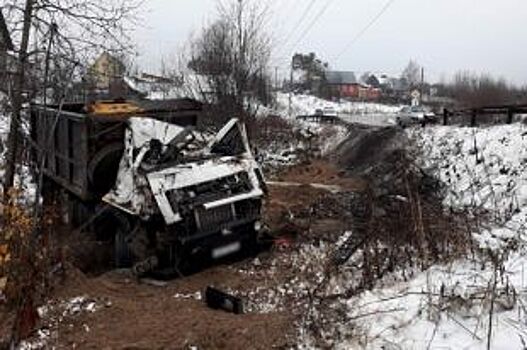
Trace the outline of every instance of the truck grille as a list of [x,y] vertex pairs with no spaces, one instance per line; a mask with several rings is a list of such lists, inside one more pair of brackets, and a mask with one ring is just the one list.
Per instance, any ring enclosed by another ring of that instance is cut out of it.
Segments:
[[237,221],[247,221],[255,219],[259,216],[260,210],[260,201],[250,200],[246,200],[208,210],[202,208],[196,208],[195,215],[196,213],[196,224],[201,231],[215,231],[220,230],[224,227]]
[[247,172],[241,172],[236,174],[191,186],[180,189],[167,191],[166,195],[173,210],[177,213],[182,208],[192,208],[197,207],[205,203],[210,202],[237,195],[250,192],[253,188]]
[[206,210],[203,208],[196,209],[196,216],[197,214],[196,223],[201,231],[211,231],[215,230],[220,229],[226,224],[230,223],[235,219],[233,213],[233,209],[231,205],[226,205],[208,210]]

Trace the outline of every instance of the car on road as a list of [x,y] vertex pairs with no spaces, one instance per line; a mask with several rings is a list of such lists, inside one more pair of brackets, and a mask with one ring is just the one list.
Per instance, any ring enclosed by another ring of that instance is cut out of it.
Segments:
[[436,114],[432,112],[429,108],[422,106],[405,106],[397,113],[396,120],[397,124],[403,127],[414,124],[419,124],[434,123],[438,120]]
[[323,108],[316,109],[314,113],[315,116],[334,117],[338,117],[338,113],[336,109],[332,107],[328,106],[327,106]]

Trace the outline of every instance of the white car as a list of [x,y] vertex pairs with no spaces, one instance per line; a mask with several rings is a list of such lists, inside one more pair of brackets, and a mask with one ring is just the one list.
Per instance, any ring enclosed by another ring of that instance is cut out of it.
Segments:
[[396,118],[397,124],[404,127],[408,125],[422,123],[432,123],[436,122],[436,115],[429,109],[425,107],[421,106],[405,106],[398,112]]
[[338,117],[338,113],[335,108],[331,107],[325,107],[323,110],[323,115],[325,116],[334,117]]
[[316,109],[314,114],[317,116],[336,117],[338,117],[338,113],[335,108],[328,106],[327,107]]

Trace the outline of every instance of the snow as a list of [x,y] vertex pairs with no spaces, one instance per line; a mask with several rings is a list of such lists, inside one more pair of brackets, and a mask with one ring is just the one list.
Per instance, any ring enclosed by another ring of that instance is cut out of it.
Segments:
[[164,82],[154,81],[156,80],[143,77],[125,77],[126,83],[133,89],[146,95],[146,98],[152,100],[161,100],[181,98],[192,98],[202,100],[203,98],[204,92],[211,90],[208,84],[208,77],[189,71],[182,72],[177,78],[172,77],[173,82],[166,81]]
[[466,128],[438,127],[420,130],[415,135],[422,146],[423,153],[428,154],[425,163],[429,168],[433,167],[441,180],[449,186],[445,200],[445,204],[456,207],[477,207],[492,210],[498,209],[500,216],[510,216],[519,208],[527,205],[527,127],[521,124],[503,125],[485,128]]
[[289,111],[289,94],[285,93],[278,93],[277,98],[277,113],[288,119],[292,119],[299,115],[313,115],[316,109],[333,108],[344,121],[373,125],[386,125],[393,124],[394,115],[400,108],[400,106],[394,106],[376,103],[366,102],[352,102],[348,101],[336,102],[325,100],[312,95],[294,94],[291,95],[291,114]]
[[[15,187],[19,190],[18,197],[18,202],[22,204],[29,204],[35,199],[36,193],[36,184],[31,173],[29,165],[25,163],[18,165],[17,173],[15,177]],[[0,109],[0,179],[3,179],[5,172],[5,167],[7,152],[7,141],[10,123],[9,117]],[[5,97],[0,92],[0,108],[6,104]],[[30,134],[27,126],[23,125],[25,133]],[[0,187],[0,193],[4,190]]]
[[153,79],[149,79],[144,77],[139,78],[137,77],[128,77],[128,76],[123,78],[128,86],[129,86],[134,90],[145,94],[147,99],[153,100],[157,100],[174,99],[179,98],[188,97],[188,92],[179,85],[175,83],[163,82],[158,82]]
[[[107,300],[97,300],[84,295],[65,299],[54,299],[47,301],[45,305],[39,307],[37,311],[40,319],[39,323],[40,327],[30,339],[23,340],[17,347],[18,350],[32,350],[53,348],[52,343],[59,337],[58,330],[61,325],[67,324],[70,328],[74,328],[74,321],[82,315],[96,312],[103,306],[108,307],[112,304]],[[85,332],[90,332],[90,328],[85,324],[81,324]]]
[[482,247],[499,249],[501,242],[525,232],[527,212],[527,126],[521,123],[509,125],[501,125],[483,128],[453,127],[444,126],[418,130],[412,132],[426,158],[423,162],[424,166],[432,170],[447,187],[444,204],[453,208],[489,212],[493,221],[498,227],[487,229],[475,235]]
[[[475,215],[482,209],[492,214],[492,218],[479,232],[474,230],[474,240],[480,244],[481,253],[441,266],[434,266],[406,281],[385,279],[373,290],[347,300],[349,327],[353,328],[347,340],[335,345],[337,349],[357,348],[374,349],[487,349],[487,342],[492,285],[496,283],[491,343],[491,349],[522,349],[527,335],[527,318],[524,305],[527,300],[527,289],[524,272],[527,261],[524,251],[525,243],[527,208],[527,126],[520,124],[495,126],[486,128],[438,127],[411,130],[409,134],[416,140],[421,150],[423,165],[438,176],[447,186],[444,204],[458,210],[465,210]],[[485,256],[488,251],[503,257],[504,264],[497,271]]]
[[[7,139],[9,130],[9,125],[10,125],[8,116],[0,109],[0,176],[3,177],[6,152]],[[6,97],[0,92],[0,106],[4,106]]]
[[[284,312],[291,309],[302,310],[304,316],[296,320],[297,332],[296,349],[316,349],[322,347],[313,336],[313,326],[318,329],[326,347],[336,349],[487,349],[490,309],[493,301],[491,349],[523,349],[527,338],[527,289],[525,271],[527,264],[527,192],[527,126],[519,123],[511,125],[500,125],[484,128],[466,128],[454,126],[409,129],[408,134],[415,142],[415,153],[423,169],[439,178],[445,185],[444,207],[466,212],[469,218],[479,223],[470,227],[477,249],[467,253],[466,257],[431,266],[424,271],[414,268],[395,272],[380,279],[372,290],[362,292],[352,297],[340,295],[323,306],[324,310],[335,310],[337,317],[326,319],[328,315],[309,305],[310,296],[316,293],[323,298],[350,290],[360,273],[353,258],[325,281],[325,263],[334,250],[354,233],[344,232],[334,246],[323,242],[300,245],[299,250],[287,251],[262,264],[258,258],[239,272],[263,281],[274,281],[282,265],[291,264],[294,270],[289,279],[277,285],[263,284],[240,294],[249,301],[248,311],[261,313]],[[492,257],[499,257],[503,264],[494,264]],[[474,139],[479,152],[474,152]],[[408,200],[402,196],[397,200]]]

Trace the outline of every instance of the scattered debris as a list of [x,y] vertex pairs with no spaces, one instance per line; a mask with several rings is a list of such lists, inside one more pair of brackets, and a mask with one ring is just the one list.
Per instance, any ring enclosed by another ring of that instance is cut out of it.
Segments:
[[197,292],[190,294],[183,294],[177,293],[173,296],[177,299],[187,299],[202,300],[202,293],[198,291]]
[[140,281],[142,283],[156,287],[166,287],[168,283],[166,281],[162,281],[149,278],[141,278]]
[[244,309],[242,300],[240,298],[230,295],[215,288],[211,287],[207,287],[205,294],[205,298],[207,306],[214,309],[222,309],[226,311],[231,312],[235,314],[240,314],[244,313]]

